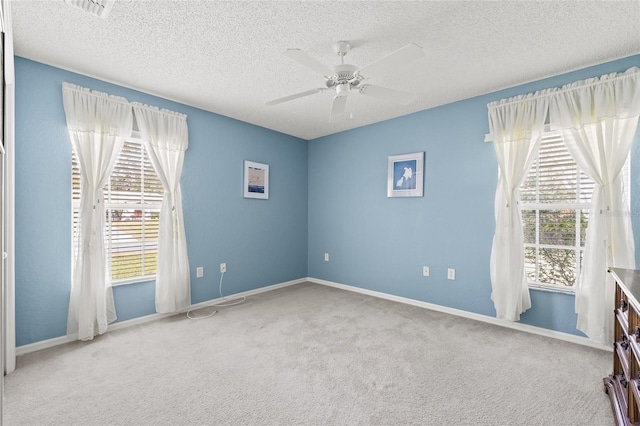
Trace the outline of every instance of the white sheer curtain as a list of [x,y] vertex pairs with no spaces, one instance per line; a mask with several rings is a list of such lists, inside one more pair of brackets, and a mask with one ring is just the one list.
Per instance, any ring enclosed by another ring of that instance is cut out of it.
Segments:
[[164,187],[164,194],[160,213],[156,281],[156,312],[176,312],[190,306],[190,279],[187,247],[182,208],[180,184],[185,151],[188,146],[188,129],[185,115],[133,103],[135,117],[143,139],[147,142],[150,160]]
[[531,302],[524,267],[523,233],[519,203],[520,197],[519,188],[538,150],[548,109],[547,97],[536,94],[490,103],[488,107],[490,133],[499,163],[499,176],[495,199],[495,215],[496,225],[491,256],[490,267],[492,290],[491,298],[494,303],[497,318],[513,321],[519,320],[520,314],[531,307]]
[[622,74],[612,74],[567,85],[550,99],[550,121],[552,128],[561,130],[567,147],[581,169],[596,182],[587,231],[582,271],[577,283],[576,296],[577,328],[594,341],[607,345],[613,340],[611,307],[614,302],[614,287],[611,276],[607,272],[607,267],[635,268],[634,239],[632,231],[629,202],[624,196],[621,170],[628,157],[637,126],[640,109],[640,69],[632,68]]
[[70,138],[79,163],[81,178],[81,188],[79,214],[80,231],[78,248],[72,272],[72,285],[69,308],[67,330],[67,335],[77,335],[78,340],[90,340],[97,334],[103,334],[107,329],[107,325],[116,319],[115,309],[110,279],[107,275],[106,255],[104,241],[105,211],[103,188],[108,179],[123,145],[125,139],[131,136],[133,118],[130,104],[123,98],[108,95],[65,83],[63,83],[63,101]]

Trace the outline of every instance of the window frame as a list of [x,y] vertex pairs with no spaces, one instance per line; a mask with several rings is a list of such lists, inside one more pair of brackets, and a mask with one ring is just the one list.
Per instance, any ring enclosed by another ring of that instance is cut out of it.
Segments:
[[[111,183],[111,175],[104,189],[106,214],[105,221],[105,248],[108,264],[106,265],[107,277],[108,282],[113,286],[154,281],[157,276],[157,265],[154,274],[144,274],[145,268],[143,259],[141,269],[142,274],[140,275],[117,279],[112,279],[112,259],[113,239],[108,233],[108,229],[111,229],[112,217],[111,211],[115,209],[141,211],[143,216],[149,213],[157,213],[159,219],[162,201],[162,195],[157,203],[144,203],[144,197],[143,195],[137,203],[124,203],[112,202]],[[73,182],[74,171],[72,166],[71,203],[72,201],[71,227],[72,239],[72,268],[75,261],[78,241],[76,236],[75,217],[79,209],[80,202],[78,194],[78,199],[74,199]],[[146,159],[153,174],[157,175],[149,157],[148,150],[144,139],[141,139],[139,131],[134,130],[131,137],[125,139],[125,143],[133,143],[141,146],[144,151]],[[141,188],[144,188],[144,172],[141,177]],[[144,239],[141,244],[143,254],[146,243]],[[145,229],[145,219],[141,223],[143,234]],[[155,245],[157,251],[158,240],[155,238]],[[72,150],[72,156],[76,155]]]
[[[540,152],[546,140],[552,139],[559,140],[564,150],[557,156],[565,156],[568,150],[561,132],[550,131],[547,127],[542,135],[542,139],[534,160],[523,181],[520,186],[520,191],[524,191],[527,182],[532,173],[535,173],[535,202],[525,202],[521,195],[519,204],[523,234],[522,248],[525,259],[524,265],[527,284],[530,289],[564,293],[575,294],[576,283],[580,276],[585,247],[586,229],[583,237],[581,223],[583,211],[590,212],[593,202],[591,198],[588,203],[581,202],[582,186],[584,182],[582,176],[586,177],[588,185],[595,185],[592,179],[583,172],[570,154],[571,161],[572,182],[575,182],[575,200],[568,202],[564,200],[557,202],[542,202],[544,192],[539,191],[542,181],[541,168],[536,166],[540,161]],[[573,272],[576,278],[572,286],[540,282],[540,250],[570,250],[574,252]],[[544,244],[540,243],[541,227],[545,224],[540,222],[543,211],[560,211],[562,210],[574,211],[575,227],[571,237],[573,241],[573,245],[557,244]],[[527,242],[525,231],[527,227],[525,212],[532,212],[534,217],[533,226],[535,242]],[[530,279],[527,265],[531,265],[526,259],[526,252],[531,249],[535,251],[535,260],[533,264],[534,281]]]
[[[576,283],[571,286],[566,286],[543,283],[538,280],[538,261],[536,257],[535,271],[536,281],[530,281],[525,269],[525,274],[529,288],[537,290],[571,294],[575,294],[577,280],[581,273],[582,261],[586,245],[586,229],[588,229],[588,219],[583,240],[581,240],[581,211],[586,210],[590,213],[593,203],[592,199],[587,203],[579,202],[581,186],[585,181],[579,176],[583,175],[592,182],[591,178],[586,175],[576,162],[576,201],[564,203],[545,203],[540,201],[540,193],[539,189],[540,179],[540,168],[536,169],[537,176],[536,181],[536,203],[525,203],[520,200],[519,204],[523,229],[523,256],[528,248],[539,249],[555,249],[574,250],[576,254],[574,266]],[[540,244],[540,212],[544,211],[565,210],[575,210],[576,221],[574,245],[568,245]],[[524,238],[524,211],[535,211],[535,243],[527,243]],[[630,154],[622,169],[623,186],[626,194],[625,200],[630,204]],[[560,137],[565,148],[568,152],[564,139],[559,131],[551,131],[547,126],[542,135],[541,146],[545,138]],[[540,157],[538,152],[531,166],[533,168]],[[522,189],[531,171],[531,168],[519,188]]]

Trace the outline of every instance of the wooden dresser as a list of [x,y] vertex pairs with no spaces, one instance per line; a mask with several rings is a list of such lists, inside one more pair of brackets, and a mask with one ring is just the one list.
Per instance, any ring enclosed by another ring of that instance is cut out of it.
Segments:
[[615,280],[614,334],[613,373],[607,377],[603,379],[605,390],[609,395],[615,420],[618,425],[629,425],[640,424],[640,302],[640,270],[634,270],[615,268],[610,268],[609,271]]

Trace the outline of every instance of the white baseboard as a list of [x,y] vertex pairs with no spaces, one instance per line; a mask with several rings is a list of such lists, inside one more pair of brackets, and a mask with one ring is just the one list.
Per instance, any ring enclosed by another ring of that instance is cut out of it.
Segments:
[[[157,313],[132,319],[114,323],[109,325],[107,332],[125,328],[157,320],[171,316],[185,313],[190,310],[200,309],[207,306],[225,302],[224,298],[217,298],[191,305],[188,308],[176,313]],[[68,336],[67,335],[20,346],[16,348],[16,356],[19,356],[75,341],[75,336]],[[227,299],[231,298],[235,299],[243,297],[247,297],[301,283],[309,281],[306,277],[294,280],[267,286],[227,296]]]
[[[556,331],[520,323],[497,319],[489,316],[412,299],[348,285],[310,277],[306,277],[227,296],[225,297],[235,299],[243,297],[247,297],[306,282],[324,285],[344,290],[363,294],[379,298],[445,313],[521,331],[544,336],[607,351],[612,351],[611,347],[598,344],[585,337]],[[177,313],[157,313],[120,322],[109,325],[108,332],[137,325],[179,314],[183,314],[189,310],[200,309],[212,305],[226,302],[222,297],[191,305],[189,308]],[[75,341],[75,336],[62,336],[16,347],[16,357],[33,352]]]
[[243,297],[247,297],[259,294],[302,283],[309,281],[307,277],[276,284],[244,292],[226,296],[223,298],[212,299],[207,301],[191,305],[189,308],[183,310],[178,313],[185,313],[188,311],[199,309],[212,305],[225,303],[225,299],[238,299]]
[[517,322],[503,320],[485,315],[425,302],[403,297],[357,287],[333,282],[309,277],[308,281],[314,283],[363,294],[375,297],[419,307],[462,317],[483,322],[543,336],[557,339],[594,348],[612,352],[612,347],[599,344],[592,341],[588,338],[571,334],[547,329]]
[[73,337],[67,336],[66,335],[58,337],[40,341],[33,343],[20,346],[16,347],[16,351],[15,352],[16,356],[19,356],[60,345],[74,341]]

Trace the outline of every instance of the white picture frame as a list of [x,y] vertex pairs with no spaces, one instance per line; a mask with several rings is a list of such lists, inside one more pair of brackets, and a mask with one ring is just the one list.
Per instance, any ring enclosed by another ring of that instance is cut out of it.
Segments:
[[244,198],[265,199],[269,199],[269,165],[245,160],[244,163],[244,173],[243,194]]
[[414,153],[390,156],[388,158],[388,170],[387,197],[423,197],[424,165],[424,152],[416,152]]

